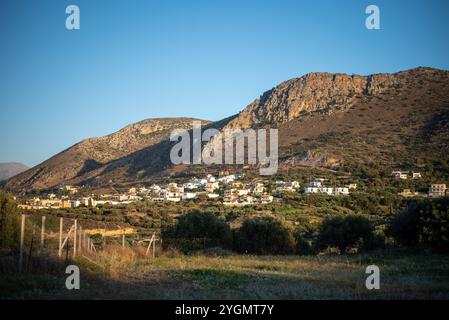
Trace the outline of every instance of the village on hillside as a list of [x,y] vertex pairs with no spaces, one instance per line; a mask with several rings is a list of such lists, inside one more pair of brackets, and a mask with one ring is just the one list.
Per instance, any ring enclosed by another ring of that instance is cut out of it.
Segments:
[[[52,209],[86,207],[94,207],[108,205],[112,206],[125,205],[144,200],[155,202],[177,202],[193,200],[200,198],[214,199],[226,206],[241,206],[270,204],[275,200],[275,196],[283,192],[288,192],[310,194],[320,194],[330,196],[346,196],[358,189],[356,182],[338,186],[329,184],[329,179],[315,178],[302,188],[298,181],[291,181],[277,180],[273,182],[260,179],[249,183],[243,181],[244,174],[230,174],[217,177],[210,174],[202,178],[193,178],[184,183],[171,182],[162,184],[152,184],[148,186],[131,187],[125,192],[111,194],[109,193],[86,196],[78,196],[78,191],[84,187],[65,185],[59,189],[65,194],[59,197],[54,193],[48,193],[41,197],[35,196],[25,200],[19,206],[24,209]],[[404,189],[399,195],[405,197],[443,197],[449,192],[445,184],[430,184],[427,193],[414,192],[409,189]],[[421,172],[394,171],[390,174],[392,179],[404,180],[411,179],[422,179]]]

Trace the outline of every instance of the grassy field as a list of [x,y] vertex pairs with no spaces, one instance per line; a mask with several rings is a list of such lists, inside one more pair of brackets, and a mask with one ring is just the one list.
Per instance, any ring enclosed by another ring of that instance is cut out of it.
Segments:
[[[20,275],[12,273],[2,275],[0,279],[0,298],[5,299],[449,299],[449,255],[415,254],[400,252],[383,252],[368,255],[284,256],[259,256],[227,255],[215,256],[204,254],[186,256],[173,253],[164,253],[153,260],[145,258],[142,253],[118,247],[110,247],[95,257],[80,257],[70,263],[78,265],[81,270],[81,289],[70,291],[65,288],[65,263],[54,263],[47,267],[47,271],[36,271]],[[381,274],[381,289],[370,291],[365,288],[365,268],[372,263],[379,266]]]

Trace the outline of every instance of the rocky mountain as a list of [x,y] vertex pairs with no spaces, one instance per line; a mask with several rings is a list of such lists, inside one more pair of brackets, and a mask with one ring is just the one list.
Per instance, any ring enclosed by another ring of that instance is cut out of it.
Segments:
[[13,162],[10,162],[6,163],[0,163],[0,181],[9,179],[10,178],[28,169],[29,168],[25,165],[21,163]]
[[[107,171],[111,166],[115,166],[133,156],[137,156],[139,151],[156,145],[168,139],[172,130],[182,128],[189,129],[192,125],[193,118],[163,118],[159,119],[147,119],[128,126],[112,134],[102,137],[86,139],[56,155],[35,167],[24,172],[6,183],[5,188],[16,191],[25,191],[51,188],[64,184],[77,184],[82,183]],[[204,119],[202,123],[210,123]]]
[[[236,115],[214,123],[202,122],[208,126],[220,129],[231,128],[246,128],[275,127],[279,129],[279,151],[281,168],[291,168],[318,167],[349,172],[379,168],[390,168],[400,166],[413,168],[426,166],[426,170],[433,170],[449,174],[449,71],[422,67],[392,74],[376,74],[367,76],[325,73],[311,73],[299,78],[289,80],[266,92]],[[150,119],[127,127],[114,134],[100,138],[88,139],[64,151],[36,167],[31,169],[8,181],[4,187],[17,191],[48,188],[65,183],[102,185],[124,181],[133,181],[183,170],[194,170],[197,166],[172,166],[169,157],[170,149],[173,144],[168,140],[169,132],[176,127],[191,128],[192,119]]]
[[375,74],[366,76],[326,73],[311,73],[304,76],[286,81],[266,92],[243,110],[228,126],[233,127],[247,128],[267,124],[274,124],[279,125],[300,117],[307,113],[319,111],[328,112],[347,109],[359,102],[364,98],[379,96],[395,95],[408,89],[417,89],[421,86],[421,82],[431,82],[447,80],[448,72],[429,68],[418,68],[412,70],[391,74]]
[[324,73],[312,73],[299,78],[289,80],[266,92],[247,107],[226,125],[230,128],[243,128],[268,126],[279,128],[279,144],[281,165],[292,167],[300,166],[338,168],[351,171],[360,166],[412,167],[435,166],[448,173],[449,153],[449,71],[421,67],[393,74],[377,74],[365,76]]

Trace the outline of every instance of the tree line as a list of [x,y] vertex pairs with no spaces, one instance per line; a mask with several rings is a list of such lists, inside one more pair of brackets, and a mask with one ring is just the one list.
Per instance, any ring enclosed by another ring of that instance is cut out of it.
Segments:
[[256,254],[315,254],[331,248],[337,249],[339,253],[357,252],[394,247],[421,249],[428,249],[445,252],[449,252],[449,198],[423,199],[410,201],[406,207],[390,217],[384,230],[376,230],[373,224],[366,216],[353,214],[326,217],[315,229],[306,223],[294,226],[274,216],[246,217],[239,227],[232,229],[223,218],[209,212],[195,211],[182,216],[176,224],[166,227],[162,231],[162,238],[165,247],[174,247],[184,252],[188,252],[215,247],[219,247],[241,253]]
[[[384,230],[377,230],[368,216],[353,214],[328,216],[317,226],[312,225],[305,219],[292,223],[274,216],[245,216],[238,227],[231,228],[230,224],[222,216],[209,212],[197,210],[183,215],[173,224],[162,227],[161,234],[164,247],[173,247],[185,252],[217,247],[232,250],[239,253],[258,254],[316,254],[334,247],[341,253],[365,251],[384,248],[388,246],[435,250],[449,252],[449,197],[434,199],[411,199],[405,207],[389,217]],[[21,212],[11,195],[0,193],[0,250],[16,249],[19,239],[19,217]]]

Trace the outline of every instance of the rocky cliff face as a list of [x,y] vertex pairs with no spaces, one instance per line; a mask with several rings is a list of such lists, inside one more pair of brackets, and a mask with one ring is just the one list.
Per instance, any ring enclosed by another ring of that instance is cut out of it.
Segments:
[[421,77],[423,81],[427,78],[447,76],[447,72],[428,68],[418,68],[413,70],[392,74],[378,74],[366,76],[325,73],[311,73],[299,78],[289,80],[264,93],[261,97],[249,105],[232,121],[227,126],[231,128],[248,128],[267,124],[278,125],[292,120],[310,112],[322,111],[331,113],[336,110],[346,109],[358,102],[361,98],[369,96],[376,96],[399,90],[411,84],[415,77]]

